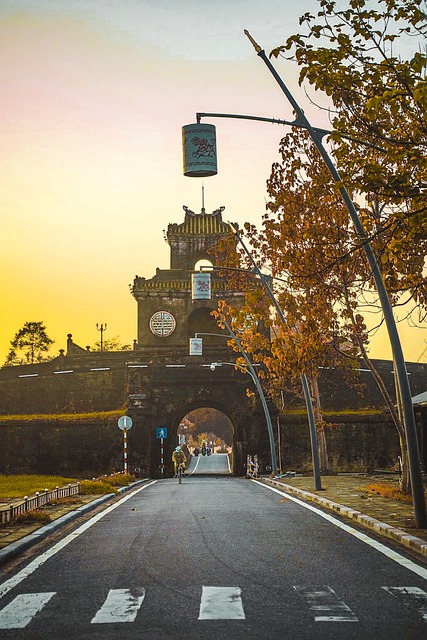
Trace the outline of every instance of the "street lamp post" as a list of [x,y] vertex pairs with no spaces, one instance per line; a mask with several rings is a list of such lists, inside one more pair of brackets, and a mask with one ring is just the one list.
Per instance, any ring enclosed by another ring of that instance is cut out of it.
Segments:
[[[327,130],[315,128],[310,123],[297,102],[277,72],[261,47],[256,43],[246,29],[245,33],[253,45],[258,55],[264,62],[290,103],[296,115],[295,122],[275,121],[281,124],[287,124],[306,129],[318,150],[333,179],[336,184],[358,235],[373,275],[390,341],[396,374],[397,386],[402,405],[403,421],[405,431],[415,519],[418,528],[427,528],[427,515],[415,418],[407,370],[392,308],[385,285],[372,248],[359,217],[355,206],[343,183],[340,175],[322,142],[323,137],[329,133]],[[248,119],[263,120],[263,118],[247,116],[230,115],[229,117],[241,117]],[[198,113],[198,123],[204,114]],[[198,174],[189,172],[185,175],[195,176]],[[228,117],[226,114],[216,114],[220,117]],[[273,119],[264,119],[269,122]],[[213,149],[216,144],[212,142]]]
[[338,186],[342,198],[346,206],[362,245],[374,278],[388,333],[392,350],[399,390],[403,408],[403,419],[407,443],[413,502],[416,522],[419,528],[427,528],[427,516],[415,419],[412,403],[411,393],[406,366],[393,312],[386,288],[372,248],[359,217],[355,206],[343,183],[340,175],[322,142],[323,137],[327,132],[323,132],[314,129],[290,91],[281,78],[266,55],[264,50],[256,43],[246,29],[245,34],[250,40],[258,55],[262,59],[287,98],[296,114],[296,126],[306,129],[318,150],[334,181]]

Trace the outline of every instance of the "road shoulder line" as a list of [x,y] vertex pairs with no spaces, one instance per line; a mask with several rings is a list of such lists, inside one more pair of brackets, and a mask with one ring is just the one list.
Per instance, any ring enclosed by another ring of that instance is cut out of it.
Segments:
[[364,514],[358,511],[327,499],[270,478],[259,478],[259,482],[265,484],[279,487],[283,492],[295,494],[308,502],[313,502],[327,509],[338,513],[343,516],[354,520],[363,526],[366,527],[399,543],[424,557],[427,557],[427,542],[406,532]]

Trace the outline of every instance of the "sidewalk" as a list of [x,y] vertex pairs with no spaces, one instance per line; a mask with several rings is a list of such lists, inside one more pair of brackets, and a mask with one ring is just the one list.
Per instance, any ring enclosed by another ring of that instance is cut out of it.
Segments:
[[263,481],[288,491],[297,497],[346,517],[358,523],[413,550],[418,554],[427,558],[427,529],[416,529],[412,499],[409,503],[379,495],[374,492],[366,492],[362,489],[372,484],[380,484],[397,487],[398,481],[396,476],[385,474],[366,475],[362,474],[344,474],[335,476],[321,476],[322,491],[315,491],[313,476],[277,479],[262,478]]

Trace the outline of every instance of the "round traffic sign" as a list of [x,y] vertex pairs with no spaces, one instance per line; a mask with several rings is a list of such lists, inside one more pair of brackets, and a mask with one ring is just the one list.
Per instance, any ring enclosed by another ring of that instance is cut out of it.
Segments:
[[129,430],[132,426],[132,419],[128,416],[121,416],[118,420],[118,425],[121,430]]

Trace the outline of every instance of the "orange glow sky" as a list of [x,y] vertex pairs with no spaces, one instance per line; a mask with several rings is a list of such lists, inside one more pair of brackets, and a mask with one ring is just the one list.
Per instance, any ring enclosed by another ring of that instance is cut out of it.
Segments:
[[[183,221],[183,204],[198,213],[201,207],[201,181],[182,176],[181,126],[193,122],[197,111],[237,113],[292,119],[291,110],[282,93],[242,32],[246,27],[267,52],[298,30],[298,16],[316,7],[315,0],[290,3],[279,0],[218,0],[207,3],[193,0],[2,0],[0,7],[1,146],[0,151],[1,281],[2,319],[0,329],[0,362],[4,361],[10,341],[26,321],[43,321],[55,344],[52,353],[65,346],[68,332],[81,346],[92,345],[100,338],[95,323],[108,323],[104,338],[119,336],[123,343],[131,343],[136,336],[136,303],[127,288],[136,274],[151,278],[157,268],[169,267],[169,248],[162,236],[169,223]],[[266,184],[284,129],[276,125],[230,120],[204,120],[217,126],[219,175],[205,180],[205,207],[208,212],[225,205],[224,219],[259,223],[265,208]],[[297,70],[293,62],[279,61],[277,67],[315,125],[328,126],[324,115],[310,104],[297,84]],[[406,360],[416,361],[426,347],[427,332],[399,325]],[[383,330],[373,339],[371,357],[389,358],[391,353]]]

